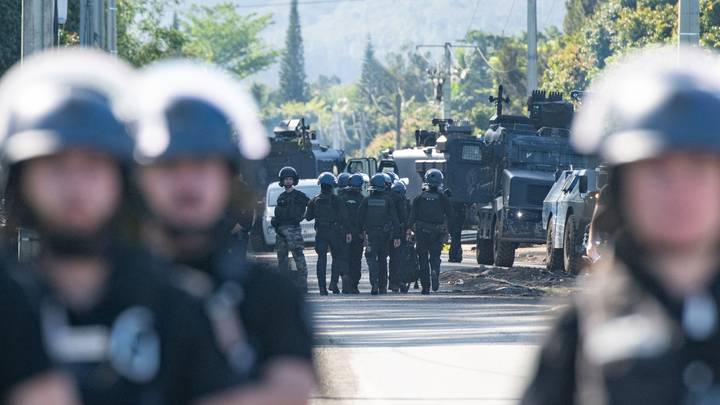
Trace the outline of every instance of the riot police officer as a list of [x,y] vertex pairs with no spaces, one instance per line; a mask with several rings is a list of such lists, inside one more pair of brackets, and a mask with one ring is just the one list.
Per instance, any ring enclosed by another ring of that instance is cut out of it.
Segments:
[[341,293],[338,287],[339,277],[343,277],[343,287],[347,282],[347,246],[352,240],[352,235],[349,229],[347,214],[343,200],[333,192],[336,186],[336,178],[332,173],[324,172],[318,178],[318,183],[321,187],[321,193],[310,201],[307,208],[306,219],[315,221],[314,226],[316,230],[315,249],[318,255],[317,268],[317,276],[320,295],[327,295],[326,280],[327,252],[329,248],[332,258],[330,290],[335,294]]
[[80,403],[76,393],[74,384],[63,375],[56,371],[46,352],[40,327],[40,321],[30,299],[17,282],[5,274],[6,269],[0,270],[0,317],[6,325],[12,325],[0,334],[0,394],[6,404],[13,405],[53,404],[64,405],[75,405]]
[[398,247],[400,243],[400,228],[394,199],[389,196],[386,190],[386,175],[378,173],[371,178],[371,194],[363,200],[360,206],[358,216],[361,228],[365,234],[366,248],[364,253],[370,270],[371,295],[383,294],[387,293],[388,281],[387,267],[388,251],[390,246]]
[[443,173],[436,169],[429,169],[424,176],[426,186],[423,192],[413,200],[410,223],[414,228],[417,241],[416,245],[422,290],[422,294],[428,294],[431,286],[434,292],[439,289],[439,277],[441,260],[440,255],[447,228],[447,224],[452,218],[452,213],[450,201],[440,190],[443,183]]
[[[134,85],[133,100],[162,99],[158,106],[138,100],[135,107],[142,112],[133,126],[138,145],[134,154],[138,163],[136,179],[147,211],[142,226],[143,241],[157,253],[178,265],[174,277],[178,282],[203,299],[217,334],[218,344],[235,371],[251,380],[252,384],[242,386],[242,395],[265,398],[271,403],[280,404],[306,400],[313,385],[312,358],[312,338],[302,294],[286,276],[246,262],[243,243],[227,231],[225,212],[251,206],[255,198],[245,182],[245,189],[234,192],[238,175],[250,176],[249,160],[261,157],[267,140],[251,100],[232,79],[211,68],[186,62],[164,62],[143,70]],[[162,130],[169,138],[164,149],[150,149],[145,146]],[[213,91],[230,92],[232,98],[214,96]]]
[[42,250],[33,267],[17,265],[11,271],[29,293],[40,315],[43,340],[51,360],[75,378],[84,404],[172,403],[189,404],[220,393],[240,381],[228,367],[213,338],[212,329],[201,304],[167,282],[168,267],[140,249],[130,247],[123,239],[122,225],[128,218],[123,213],[122,197],[126,194],[128,164],[132,158],[133,144],[123,124],[115,114],[111,90],[119,90],[112,81],[126,84],[131,80],[130,71],[117,59],[105,54],[84,50],[65,50],[36,55],[11,70],[0,84],[0,147],[7,169],[7,198],[8,229],[28,227],[38,231]]
[[399,221],[403,237],[400,246],[394,250],[390,257],[390,285],[397,287],[398,291],[405,293],[408,292],[410,282],[417,280],[417,274],[416,267],[417,257],[408,257],[408,252],[416,256],[412,247],[412,234],[409,224],[409,215],[411,211],[411,204],[409,200],[406,196],[406,184],[399,180],[396,180],[391,189],[392,193],[399,196],[403,209],[398,211],[403,215]]
[[304,242],[301,230],[300,223],[304,218],[309,198],[302,192],[294,188],[299,182],[298,172],[292,167],[283,167],[278,173],[279,185],[285,189],[278,197],[271,224],[275,229],[277,237],[276,244],[279,272],[289,274],[288,253],[292,254],[297,269],[296,280],[301,289],[307,292],[307,266],[304,254]]
[[[405,239],[405,234],[408,228],[407,226],[409,217],[408,202],[403,192],[397,192],[400,188],[396,188],[396,192],[391,192],[397,183],[401,183],[398,176],[393,172],[383,173],[387,178],[391,179],[390,183],[386,181],[387,193],[394,201],[397,213],[398,220],[400,225],[403,236],[400,241]],[[390,251],[389,270],[389,287],[391,291],[398,292],[401,286],[400,277],[400,273],[402,270],[401,256],[402,252],[402,246],[395,247],[389,246]],[[397,187],[401,187],[399,184]]]
[[596,156],[611,167],[608,200],[600,230],[611,235],[612,246],[593,267],[587,285],[557,322],[541,351],[537,371],[523,399],[523,404],[720,404],[720,250],[720,113],[720,60],[718,55],[680,47],[669,48],[647,52],[620,62],[595,80],[574,123],[571,140],[578,151]]
[[361,263],[363,251],[363,245],[364,241],[358,218],[360,205],[364,198],[361,191],[364,183],[364,179],[362,174],[356,173],[349,178],[348,186],[340,195],[344,202],[348,218],[349,229],[352,236],[350,244],[348,245],[347,258],[348,263],[347,278],[343,277],[343,293],[352,294],[359,294],[358,284],[361,278]]

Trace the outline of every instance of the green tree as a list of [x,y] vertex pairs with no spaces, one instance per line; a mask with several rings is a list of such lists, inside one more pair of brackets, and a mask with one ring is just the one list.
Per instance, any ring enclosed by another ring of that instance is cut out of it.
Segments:
[[118,0],[117,6],[118,10],[117,25],[118,38],[117,42],[119,55],[136,66],[142,66],[157,60],[182,55],[182,48],[187,39],[184,33],[174,24],[169,26],[163,22],[163,16],[171,10],[169,8],[178,6],[178,0]]
[[293,0],[291,6],[290,17],[290,21],[286,37],[286,49],[282,59],[280,71],[280,87],[282,91],[283,101],[303,102],[308,101],[308,95],[304,65],[304,52],[298,8],[297,0]]
[[21,23],[21,0],[12,0],[0,2],[0,76],[20,59]]
[[567,12],[564,18],[563,25],[564,31],[569,34],[572,34],[581,30],[584,26],[586,22],[586,18],[590,15],[592,15],[600,2],[600,0],[566,0],[566,6]]
[[186,20],[183,24],[183,31],[185,35],[185,41],[182,48],[183,54],[215,63],[233,72],[242,78],[265,69],[274,63],[279,53],[260,40],[259,35],[270,23],[272,15],[259,15],[255,14],[241,15],[232,3],[223,3],[211,7],[207,6],[193,6],[186,16]]

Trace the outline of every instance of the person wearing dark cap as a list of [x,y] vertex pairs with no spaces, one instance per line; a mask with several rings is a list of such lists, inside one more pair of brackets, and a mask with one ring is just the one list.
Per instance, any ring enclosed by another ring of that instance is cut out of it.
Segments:
[[332,257],[330,289],[334,294],[340,294],[340,289],[337,284],[342,276],[342,288],[349,282],[347,271],[347,259],[348,245],[352,240],[348,222],[346,207],[342,199],[333,192],[336,186],[336,177],[332,173],[324,172],[317,178],[322,192],[308,203],[305,219],[309,221],[314,220],[314,226],[316,231],[315,250],[318,255],[317,266],[317,276],[320,295],[327,295],[326,278],[327,254],[329,249]]
[[229,395],[226,403],[247,403],[306,404],[315,380],[312,362],[312,331],[303,293],[286,274],[282,274],[247,261],[239,240],[227,232],[226,211],[251,205],[256,200],[250,188],[232,194],[233,181],[239,173],[252,179],[250,161],[262,158],[268,151],[268,141],[252,99],[237,82],[221,70],[189,62],[174,61],[156,64],[141,71],[130,95],[136,102],[132,123],[135,139],[136,179],[146,212],[142,226],[142,240],[155,252],[175,264],[174,280],[204,301],[215,332],[217,344],[234,371],[250,383],[238,387],[237,396]]
[[538,366],[521,403],[526,404],[720,404],[720,163],[720,58],[709,52],[680,48],[681,59],[677,47],[643,52],[618,63],[596,79],[573,125],[571,140],[579,152],[595,156],[606,163],[611,172],[603,221],[596,224],[612,241],[593,266],[584,288],[556,322],[540,352]]
[[288,166],[282,168],[278,174],[279,185],[285,190],[278,196],[271,224],[276,231],[277,239],[276,248],[279,272],[290,275],[288,257],[291,253],[296,269],[295,279],[297,284],[304,292],[308,292],[307,281],[308,272],[306,260],[304,254],[304,240],[300,223],[305,217],[309,196],[294,187],[299,183],[299,176],[295,168]]
[[413,228],[417,240],[416,247],[422,288],[421,293],[425,295],[429,294],[430,289],[438,292],[442,244],[447,232],[447,224],[452,218],[452,209],[450,201],[444,194],[441,189],[444,179],[442,172],[437,169],[429,169],[424,176],[426,186],[421,194],[413,200],[410,218],[410,224]]
[[361,278],[361,264],[363,252],[364,235],[360,227],[359,218],[359,208],[364,198],[361,191],[365,181],[362,174],[357,173],[350,176],[348,186],[340,196],[343,199],[347,213],[349,227],[351,235],[351,241],[348,247],[347,258],[348,264],[347,277],[343,279],[343,293],[348,294],[359,294],[358,284]]
[[388,285],[388,272],[387,263],[390,246],[396,248],[400,246],[400,226],[397,215],[394,199],[389,196],[386,185],[388,175],[381,173],[376,173],[372,178],[370,184],[372,193],[362,201],[358,210],[358,218],[360,226],[365,235],[365,256],[369,268],[371,288],[371,295],[386,294]]
[[155,403],[198,404],[243,381],[228,365],[215,342],[209,320],[199,302],[170,283],[165,275],[170,268],[142,250],[131,247],[123,235],[124,209],[122,197],[127,191],[129,165],[132,159],[133,143],[116,113],[111,89],[132,79],[131,69],[109,55],[87,50],[65,50],[34,55],[10,71],[0,83],[0,147],[7,169],[7,228],[29,227],[37,231],[42,248],[32,266],[14,264],[9,271],[25,289],[40,316],[44,344],[50,360],[74,378],[84,405],[98,405]]

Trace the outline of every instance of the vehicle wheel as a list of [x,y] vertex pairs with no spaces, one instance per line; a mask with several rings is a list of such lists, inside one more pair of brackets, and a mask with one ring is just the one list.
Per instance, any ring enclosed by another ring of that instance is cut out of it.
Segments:
[[567,273],[574,274],[578,274],[582,265],[582,258],[578,248],[581,243],[581,240],[579,240],[578,233],[576,229],[576,222],[574,215],[570,214],[566,221],[565,228],[563,256],[564,268]]
[[503,267],[512,267],[515,259],[515,252],[517,245],[512,242],[505,242],[500,240],[501,232],[500,233],[501,226],[499,221],[496,221],[495,232],[493,240],[494,252],[494,262],[496,266]]
[[564,264],[563,249],[557,249],[553,247],[553,241],[555,237],[555,218],[553,217],[550,221],[548,225],[546,244],[546,266],[549,271],[564,271]]
[[480,230],[476,237],[476,260],[478,264],[485,265],[492,265],[494,261],[493,252],[493,244],[492,239],[483,239],[480,235]]

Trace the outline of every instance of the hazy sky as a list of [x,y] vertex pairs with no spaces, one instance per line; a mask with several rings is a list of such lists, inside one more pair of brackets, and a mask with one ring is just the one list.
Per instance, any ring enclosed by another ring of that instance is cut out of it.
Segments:
[[[526,1],[522,0],[298,0],[303,35],[307,76],[313,82],[321,73],[327,76],[336,75],[345,82],[356,79],[359,75],[363,52],[369,34],[372,38],[374,45],[380,59],[387,51],[394,51],[406,44],[438,44],[455,41],[463,37],[469,27],[495,33],[518,33],[526,30]],[[263,35],[268,44],[276,48],[283,48],[289,15],[289,0],[234,0],[240,10],[262,14],[273,13],[273,23]],[[561,26],[565,11],[564,0],[538,0],[538,29],[542,30],[550,25]],[[258,74],[250,79],[277,86],[277,64],[272,70]],[[228,0],[184,0],[189,4],[217,4]]]

